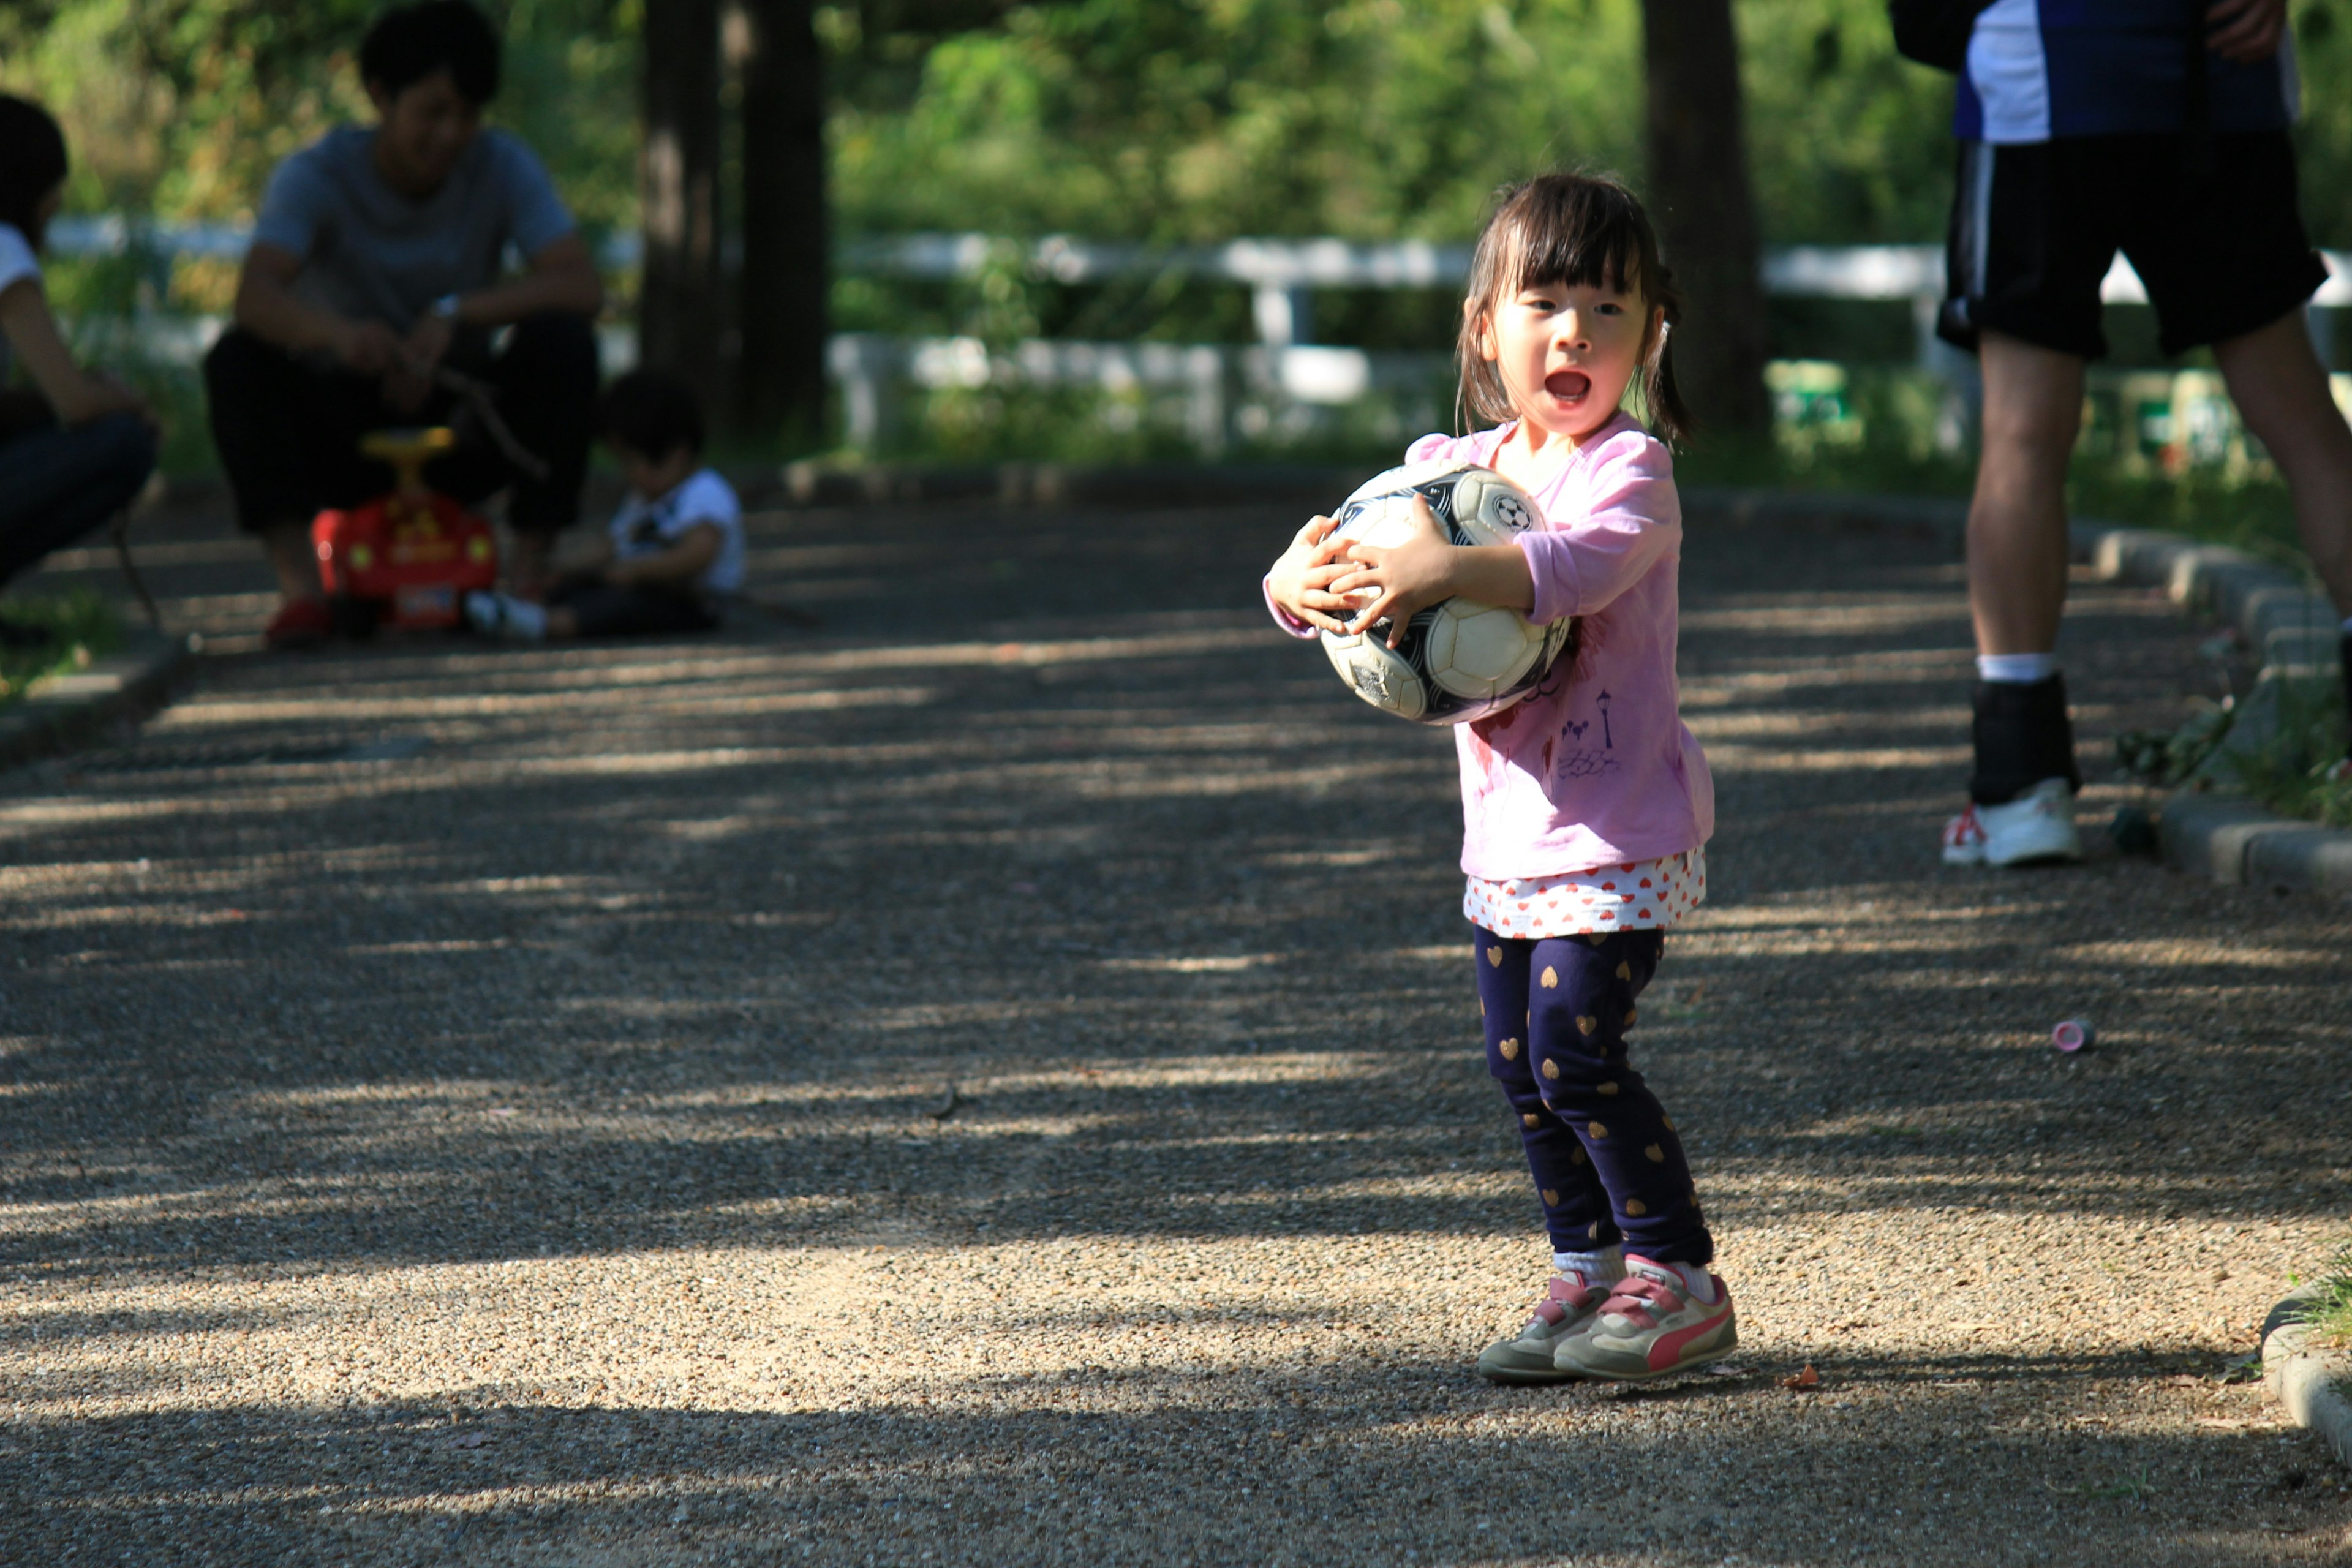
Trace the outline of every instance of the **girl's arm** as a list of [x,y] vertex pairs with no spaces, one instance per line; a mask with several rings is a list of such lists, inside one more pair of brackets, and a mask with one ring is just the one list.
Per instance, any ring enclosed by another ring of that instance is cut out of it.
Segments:
[[4,332],[61,424],[72,426],[111,413],[131,412],[152,421],[154,416],[145,399],[111,378],[85,371],[75,361],[58,327],[39,283],[32,278],[22,278],[0,292],[0,332]]
[[1661,558],[1678,549],[1681,534],[1679,502],[1670,479],[1654,470],[1646,454],[1602,476],[1590,498],[1590,511],[1570,527],[1526,532],[1515,542],[1529,566],[1535,587],[1530,618],[1541,623],[1598,612],[1647,574]]
[[666,549],[655,554],[616,563],[604,569],[605,580],[617,586],[682,584],[689,582],[717,560],[724,542],[721,529],[716,522],[699,521],[682,531]]
[[1359,545],[1348,552],[1360,570],[1330,584],[1335,594],[1371,591],[1374,595],[1349,629],[1359,631],[1385,616],[1397,623],[1391,641],[1402,641],[1405,621],[1420,608],[1457,594],[1478,602],[1528,611],[1529,620],[1541,624],[1601,610],[1677,547],[1681,533],[1679,507],[1663,448],[1650,442],[1605,462],[1581,503],[1590,510],[1568,526],[1530,531],[1506,546],[1459,547],[1450,544],[1423,509],[1414,535],[1388,550]]

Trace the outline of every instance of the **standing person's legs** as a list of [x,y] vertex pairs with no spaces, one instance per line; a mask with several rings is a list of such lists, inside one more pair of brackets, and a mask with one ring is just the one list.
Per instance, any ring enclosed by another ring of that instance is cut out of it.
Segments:
[[2080,782],[2055,646],[2066,590],[2068,555],[2063,482],[2080,421],[2085,362],[2105,353],[2099,289],[2119,241],[2116,171],[2152,155],[2145,138],[2095,138],[2025,146],[1970,144],[1962,149],[1947,253],[1951,295],[1937,323],[1940,335],[1979,354],[1984,391],[1982,447],[1968,528],[1969,583],[1978,652],[1969,808],[1946,825],[1941,853],[1948,863],[2007,865],[2080,857],[2071,803]]
[[1979,340],[1983,388],[1982,449],[1966,531],[1970,605],[1979,655],[2043,655],[2053,651],[2066,593],[2069,555],[2064,484],[2080,423],[2086,362],[2079,355],[2046,348],[1990,330]]
[[2319,362],[2299,310],[2254,331],[2216,342],[2212,349],[2245,426],[2260,439],[2289,484],[2302,541],[2341,621],[2338,631],[2347,710],[2352,710],[2352,432],[2333,399],[2326,372]]
[[69,427],[49,427],[0,445],[0,585],[39,563],[46,555],[100,523],[134,500],[153,470],[158,453],[155,431],[137,415],[121,412]]
[[2084,378],[2084,359],[1987,329],[1979,342],[1984,391],[1982,450],[1966,533],[1969,593],[1979,658],[1973,693],[1971,808],[1947,829],[1944,858],[1959,864],[2079,858],[2070,799],[2081,783],[2063,682],[2054,652],[2066,594],[2069,554],[2064,487],[2069,460],[2079,430]]

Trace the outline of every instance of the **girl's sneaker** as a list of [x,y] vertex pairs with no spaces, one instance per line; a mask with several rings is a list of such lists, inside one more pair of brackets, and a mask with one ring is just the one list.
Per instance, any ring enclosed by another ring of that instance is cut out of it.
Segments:
[[1489,1381],[1503,1384],[1549,1384],[1571,1380],[1583,1374],[1559,1362],[1559,1348],[1567,1338],[1581,1331],[1597,1315],[1611,1287],[1588,1283],[1580,1275],[1555,1275],[1528,1323],[1514,1337],[1499,1341],[1479,1355],[1476,1371]]
[[1702,1301],[1676,1269],[1629,1253],[1625,1260],[1627,1272],[1581,1331],[1559,1341],[1556,1355],[1562,1373],[1588,1378],[1640,1381],[1685,1372],[1720,1359],[1737,1346],[1736,1317],[1727,1289],[1718,1276],[1707,1275],[1714,1300]]

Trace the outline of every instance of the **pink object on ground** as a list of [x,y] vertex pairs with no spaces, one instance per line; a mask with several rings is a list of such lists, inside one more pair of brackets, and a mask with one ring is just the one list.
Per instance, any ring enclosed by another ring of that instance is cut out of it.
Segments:
[[2053,1044],[2060,1052],[2071,1054],[2085,1049],[2094,1044],[2096,1033],[2089,1021],[2078,1018],[2062,1021],[2054,1026],[2052,1035]]

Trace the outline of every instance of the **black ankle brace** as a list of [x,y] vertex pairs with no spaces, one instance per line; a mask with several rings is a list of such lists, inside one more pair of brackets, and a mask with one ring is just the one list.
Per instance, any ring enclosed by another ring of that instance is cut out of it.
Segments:
[[1979,681],[1975,687],[1972,733],[1976,766],[1969,785],[1971,801],[1982,806],[2006,804],[2045,779],[2063,776],[2075,792],[2082,788],[2062,673],[2031,683]]

